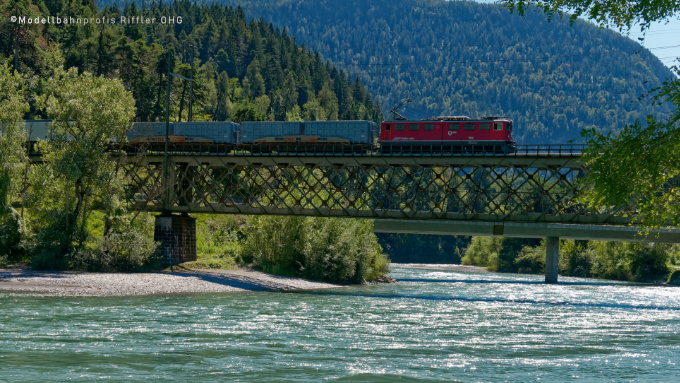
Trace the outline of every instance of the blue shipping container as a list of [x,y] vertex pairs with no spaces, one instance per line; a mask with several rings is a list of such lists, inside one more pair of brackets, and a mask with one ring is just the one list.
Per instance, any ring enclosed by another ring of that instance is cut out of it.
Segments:
[[[165,136],[166,132],[166,122],[135,122],[132,128],[127,135],[128,140],[130,140],[141,137]],[[173,124],[171,121],[169,128],[169,135],[173,135]]]
[[261,122],[245,121],[241,123],[241,142],[247,144],[252,144],[258,139],[270,137],[295,136],[303,134],[303,123],[295,121],[265,121]]
[[174,136],[185,136],[193,138],[203,138],[211,140],[216,143],[236,144],[238,141],[238,124],[231,122],[180,122],[178,123],[173,123],[174,131]]
[[350,121],[305,121],[305,135],[317,135],[321,138],[337,137],[349,140],[351,144],[366,144],[371,145],[375,143],[377,131],[377,125],[371,121],[359,120],[354,120]]

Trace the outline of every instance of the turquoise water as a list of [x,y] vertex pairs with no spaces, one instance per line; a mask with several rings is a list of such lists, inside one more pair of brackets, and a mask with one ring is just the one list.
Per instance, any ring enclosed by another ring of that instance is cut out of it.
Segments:
[[400,280],[397,284],[350,287],[328,290],[291,293],[258,292],[113,298],[63,298],[0,293],[0,381],[145,381],[342,382],[451,382],[609,381],[680,382],[680,288],[617,283],[562,277],[560,285],[544,285],[540,276],[450,272],[393,268],[392,276]]

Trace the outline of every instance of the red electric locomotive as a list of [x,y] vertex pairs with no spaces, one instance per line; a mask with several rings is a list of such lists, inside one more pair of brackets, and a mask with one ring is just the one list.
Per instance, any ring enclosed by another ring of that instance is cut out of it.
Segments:
[[444,116],[430,118],[423,120],[404,120],[386,121],[381,124],[380,141],[382,153],[431,153],[435,152],[448,153],[487,153],[502,154],[515,153],[516,145],[512,137],[512,121],[505,117],[486,116],[478,119],[472,119],[466,116]]

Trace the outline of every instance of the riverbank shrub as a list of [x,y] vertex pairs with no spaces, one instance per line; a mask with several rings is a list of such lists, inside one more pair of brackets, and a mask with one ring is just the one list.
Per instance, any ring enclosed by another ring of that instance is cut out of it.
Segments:
[[[484,267],[489,271],[512,272],[518,272],[521,267],[524,272],[534,272],[530,270],[538,270],[541,266],[540,262],[536,258],[535,251],[530,250],[531,247],[540,245],[540,240],[536,239],[497,237],[473,237],[461,261],[465,265],[471,265]],[[518,263],[518,257],[522,253],[522,259]],[[522,251],[526,248],[528,249],[523,253]]]
[[9,206],[4,213],[0,213],[0,257],[4,257],[9,262],[15,262],[20,261],[25,257],[24,244],[24,232],[22,228],[22,221],[18,212]]
[[[88,238],[79,249],[70,252],[63,244],[66,240],[58,219],[44,226],[40,226],[33,235],[33,246],[30,251],[32,255],[30,264],[32,268],[42,270],[62,270],[66,269],[95,272],[130,272],[160,268],[160,253],[158,245],[153,239],[153,230],[154,220],[153,215],[147,213],[133,214],[126,214],[121,217],[112,218],[100,212],[95,212],[87,225]],[[107,220],[116,222],[107,224]]]
[[608,279],[621,280],[632,280],[633,275],[629,266],[629,258],[626,244],[621,242],[611,242],[594,241],[590,245],[594,250],[596,255],[591,271],[591,276]]
[[461,261],[462,265],[468,265],[484,267],[491,271],[498,271],[498,254],[501,249],[501,244],[502,238],[496,237],[473,237],[469,245],[466,249]]
[[386,256],[382,254],[381,249],[374,234],[372,221],[368,220],[334,219],[320,219],[306,219],[303,231],[305,241],[303,251],[306,271],[305,275],[313,279],[345,283],[358,283],[370,280],[374,280],[388,271],[388,261]]
[[[519,272],[520,267],[525,267],[528,273],[529,271],[540,267],[541,266],[536,264],[534,247],[540,246],[541,240],[533,238],[514,238],[504,237],[501,242],[501,248],[498,254],[498,271],[505,272]],[[518,260],[521,255],[522,259]],[[527,250],[523,252],[524,249],[528,249]]]
[[599,278],[629,281],[648,282],[661,280],[669,271],[667,263],[674,247],[667,244],[590,241],[564,241],[561,247],[560,256],[560,273],[570,276]]
[[669,253],[669,258],[668,260],[669,266],[676,266],[680,265],[680,244],[673,244],[670,246]]
[[595,241],[590,244],[595,253],[591,276],[599,278],[635,281],[655,281],[668,273],[668,259],[670,246],[665,244],[643,243],[608,242]]
[[588,246],[586,241],[581,241],[568,240],[564,241],[561,241],[558,267],[560,275],[578,277],[591,277],[593,265],[596,255],[594,250]]
[[536,274],[544,272],[545,268],[545,242],[543,241],[537,246],[524,246],[519,252],[513,262],[513,266],[517,268],[517,273],[530,274]]
[[679,286],[680,286],[680,269],[674,269],[669,275],[667,281],[670,285]]
[[667,265],[669,256],[668,251],[670,246],[666,244],[631,243],[629,252],[630,268],[634,281],[647,282],[658,281],[668,274],[669,270]]
[[241,261],[271,273],[337,283],[358,283],[374,280],[389,271],[388,267],[389,259],[383,254],[373,231],[372,221],[361,219],[347,219],[259,216],[252,216],[247,219],[247,224],[244,230],[245,238]]
[[21,200],[21,196],[24,187],[23,176],[28,165],[28,157],[25,152],[24,147],[26,133],[22,124],[17,123],[30,108],[25,96],[26,86],[26,77],[11,70],[5,58],[0,56],[0,257],[4,257],[8,261],[20,261],[24,255],[23,248],[23,232],[21,216],[13,207],[14,203]]
[[144,233],[136,229],[131,229],[124,232],[111,232],[97,239],[92,248],[83,248],[68,258],[69,269],[96,272],[132,272],[144,269],[159,269],[161,260],[159,248],[157,244]]

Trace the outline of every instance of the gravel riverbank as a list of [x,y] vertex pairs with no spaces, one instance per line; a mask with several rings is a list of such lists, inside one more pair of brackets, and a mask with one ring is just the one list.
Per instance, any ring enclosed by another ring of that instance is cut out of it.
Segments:
[[74,272],[41,272],[23,268],[0,269],[0,292],[20,292],[59,296],[119,296],[214,292],[257,291],[279,291],[330,288],[341,287],[333,284],[309,281],[304,279],[276,276],[256,271],[244,269],[230,270],[185,270],[173,272],[133,273],[96,273]]

